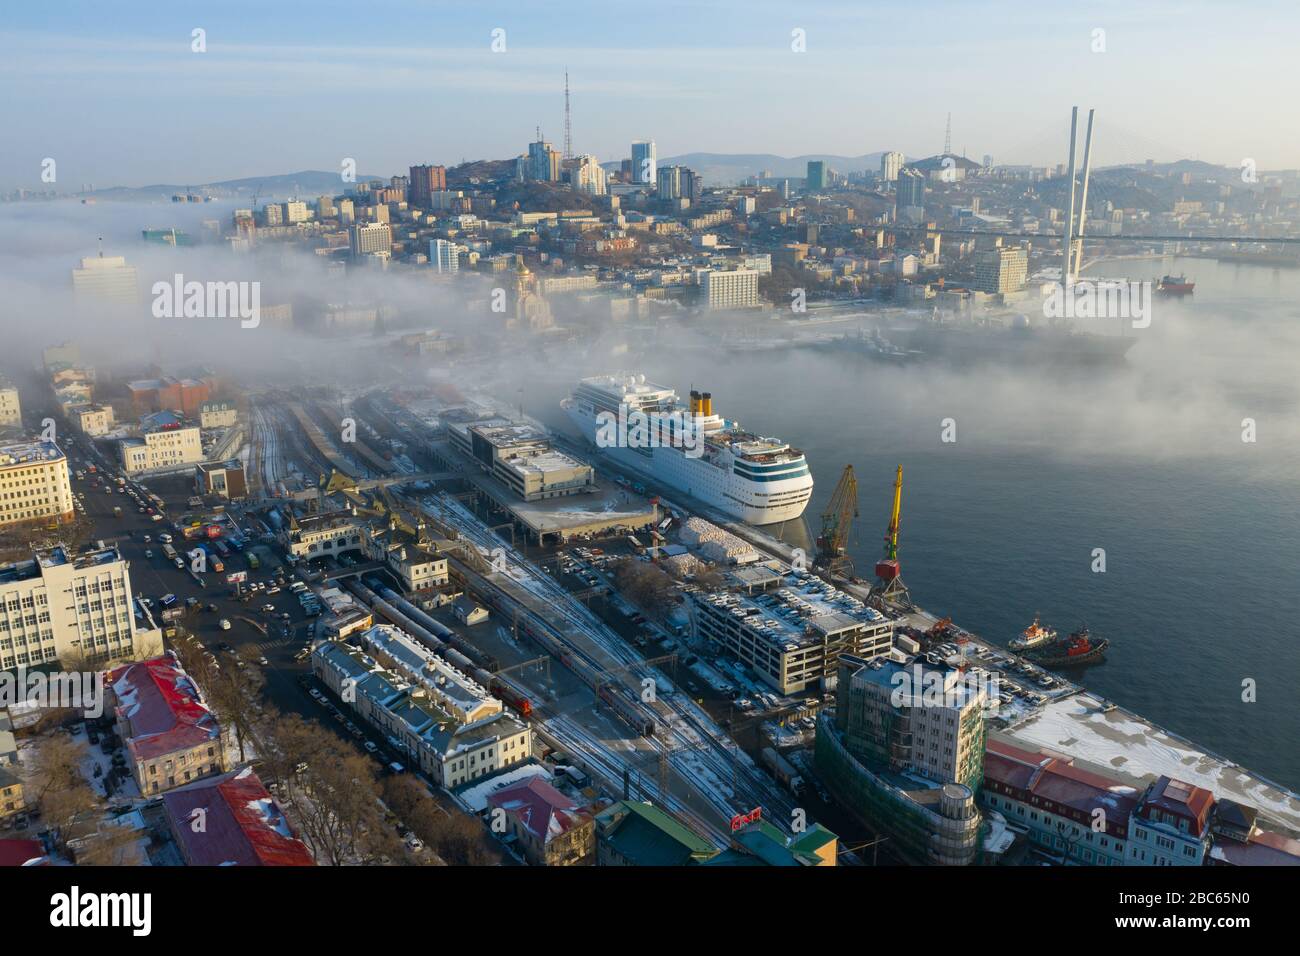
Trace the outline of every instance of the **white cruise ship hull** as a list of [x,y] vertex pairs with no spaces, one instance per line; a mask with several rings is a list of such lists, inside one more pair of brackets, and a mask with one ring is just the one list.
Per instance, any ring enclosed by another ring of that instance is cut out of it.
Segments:
[[[805,466],[798,477],[758,482],[739,477],[731,470],[716,466],[702,458],[689,456],[679,449],[670,447],[652,448],[597,447],[602,454],[728,515],[754,525],[768,525],[799,518],[803,513],[811,496],[813,481]],[[570,400],[565,403],[566,411],[585,439],[596,448],[597,423],[594,414],[584,410],[579,403]]]

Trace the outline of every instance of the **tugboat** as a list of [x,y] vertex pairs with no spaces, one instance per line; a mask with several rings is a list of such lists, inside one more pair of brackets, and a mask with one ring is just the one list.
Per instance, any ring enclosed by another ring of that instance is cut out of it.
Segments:
[[1160,279],[1156,289],[1157,293],[1166,296],[1182,297],[1194,293],[1195,281],[1189,281],[1185,275],[1165,275]]
[[1036,614],[1032,624],[1023,631],[1020,636],[1011,640],[1008,644],[1008,649],[1014,652],[1019,653],[1056,641],[1057,637],[1057,632],[1049,627],[1041,625],[1039,615]]
[[1023,655],[1040,666],[1050,668],[1064,668],[1085,666],[1102,662],[1109,644],[1108,639],[1092,640],[1086,623],[1064,640],[1057,640],[1028,651]]

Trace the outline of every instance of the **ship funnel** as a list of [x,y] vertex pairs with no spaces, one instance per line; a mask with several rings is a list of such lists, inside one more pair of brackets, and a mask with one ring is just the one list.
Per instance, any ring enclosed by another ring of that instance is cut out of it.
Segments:
[[701,406],[701,398],[700,393],[696,390],[691,390],[690,394],[689,409],[692,416],[699,414]]
[[712,396],[710,392],[704,392],[701,396],[701,414],[706,417],[713,415],[712,406]]

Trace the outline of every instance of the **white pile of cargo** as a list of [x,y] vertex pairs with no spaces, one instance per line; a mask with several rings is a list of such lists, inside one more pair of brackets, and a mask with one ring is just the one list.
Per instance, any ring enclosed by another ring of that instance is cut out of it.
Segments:
[[709,560],[717,563],[734,565],[750,563],[761,559],[758,551],[745,541],[728,531],[698,517],[689,517],[683,525],[679,533],[680,540]]

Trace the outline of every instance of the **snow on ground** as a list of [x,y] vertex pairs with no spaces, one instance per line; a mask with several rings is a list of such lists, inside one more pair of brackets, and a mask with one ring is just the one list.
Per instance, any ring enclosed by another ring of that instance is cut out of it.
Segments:
[[1041,747],[1089,762],[1126,777],[1144,781],[1161,774],[1212,790],[1217,796],[1254,806],[1291,829],[1300,830],[1300,796],[1284,789],[1223,758],[1217,757],[1121,708],[1102,714],[1102,701],[1083,692],[1068,699],[1049,702],[1031,716],[1001,733],[1021,743]]

